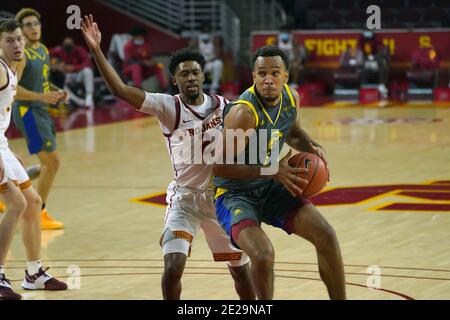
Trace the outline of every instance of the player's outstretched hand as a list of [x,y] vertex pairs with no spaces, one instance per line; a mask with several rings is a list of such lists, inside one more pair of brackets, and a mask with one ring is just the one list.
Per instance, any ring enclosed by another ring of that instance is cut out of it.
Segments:
[[84,19],[81,19],[81,28],[83,36],[87,44],[91,50],[95,50],[99,48],[100,47],[101,39],[101,33],[96,22],[94,22],[92,14],[88,15],[90,16],[85,16]]

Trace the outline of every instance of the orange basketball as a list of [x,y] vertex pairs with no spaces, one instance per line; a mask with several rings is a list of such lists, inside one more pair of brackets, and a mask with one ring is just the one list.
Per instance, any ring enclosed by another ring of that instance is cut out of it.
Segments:
[[307,184],[298,183],[297,186],[303,190],[303,195],[307,197],[311,197],[317,194],[324,188],[327,183],[329,176],[329,172],[324,162],[320,157],[315,154],[306,152],[301,152],[291,157],[288,162],[290,166],[294,167],[303,168],[307,168],[308,170],[307,176],[304,174],[298,174],[302,178],[308,180]]

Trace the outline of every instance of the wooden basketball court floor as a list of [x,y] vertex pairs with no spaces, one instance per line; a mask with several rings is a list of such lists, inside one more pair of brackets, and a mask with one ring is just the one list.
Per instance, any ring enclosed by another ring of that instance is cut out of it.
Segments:
[[[344,258],[348,299],[450,299],[450,108],[411,106],[387,108],[365,108],[355,106],[343,108],[306,108],[302,109],[303,125],[313,138],[325,146],[332,172],[327,191],[317,197],[320,210],[337,231]],[[159,242],[165,211],[164,206],[137,200],[163,194],[172,176],[172,169],[156,119],[149,117],[139,119],[57,133],[62,164],[48,203],[50,213],[65,223],[64,231],[43,231],[43,257],[52,274],[66,280],[72,289],[65,292],[26,292],[20,289],[25,257],[19,235],[15,238],[9,257],[7,271],[15,289],[23,294],[25,299],[161,299],[160,281],[162,269],[162,258]],[[313,246],[304,240],[265,225],[276,252],[275,299],[328,299],[325,287],[320,280]],[[194,244],[183,278],[182,299],[237,299],[225,263],[213,263],[201,232]],[[10,147],[24,157],[28,164],[36,163],[37,159],[27,155],[24,139],[10,140]]]

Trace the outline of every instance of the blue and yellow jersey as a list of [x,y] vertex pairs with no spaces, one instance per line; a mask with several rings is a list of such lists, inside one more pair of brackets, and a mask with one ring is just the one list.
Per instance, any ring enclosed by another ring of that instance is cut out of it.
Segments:
[[[50,91],[49,72],[50,74],[50,58],[48,49],[41,43],[38,48],[34,49],[30,47],[25,47],[25,53],[26,65],[21,78],[18,84],[26,89],[31,91],[44,93]],[[22,101],[18,100],[13,104],[16,106],[42,107],[46,106],[41,101]]]
[[[265,107],[262,102],[256,91],[255,85],[248,89],[240,96],[238,100],[232,102],[225,107],[223,114],[223,119],[234,106],[241,104],[246,105],[253,113],[255,118],[256,136],[254,140],[257,150],[252,146],[252,153],[250,150],[251,143],[247,144],[245,151],[245,164],[252,165],[269,165],[272,159],[277,159],[277,155],[272,155],[272,150],[277,143],[278,145],[278,150],[281,151],[289,131],[295,121],[297,114],[297,110],[294,96],[290,88],[286,85],[284,85],[279,105],[276,107]],[[264,179],[228,179],[220,177],[214,177],[214,184],[218,189],[216,195],[224,192],[228,189],[245,189],[254,188],[262,185],[268,181]],[[262,146],[261,141],[267,143]]]

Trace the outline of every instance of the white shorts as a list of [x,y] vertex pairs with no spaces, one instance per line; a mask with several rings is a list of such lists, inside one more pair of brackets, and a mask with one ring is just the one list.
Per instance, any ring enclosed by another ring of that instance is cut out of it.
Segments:
[[213,200],[213,190],[200,191],[193,189],[177,186],[173,181],[169,186],[167,192],[167,206],[165,223],[160,242],[163,249],[163,255],[170,253],[183,253],[190,256],[192,242],[200,228],[203,230],[208,245],[213,255],[214,261],[228,261],[231,266],[240,266],[249,262],[248,256],[242,251],[234,247],[231,242],[229,237],[218,223],[215,213],[215,208]]
[[0,148],[0,155],[3,162],[4,168],[4,174],[3,178],[0,182],[0,192],[5,192],[7,189],[7,181],[10,180],[16,184],[22,190],[23,190],[31,186],[31,181],[28,176],[25,169],[14,155],[9,148]]

